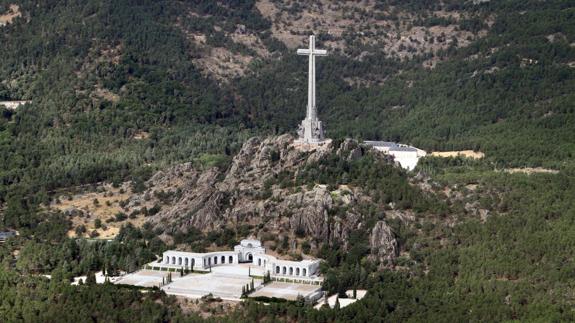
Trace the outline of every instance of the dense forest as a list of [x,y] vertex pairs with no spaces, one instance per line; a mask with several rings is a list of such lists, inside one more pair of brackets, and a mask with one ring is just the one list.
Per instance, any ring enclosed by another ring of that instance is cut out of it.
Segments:
[[[313,164],[295,178],[298,184],[317,182],[329,185],[350,184],[367,189],[376,203],[396,203],[418,215],[413,225],[389,219],[403,251],[393,268],[382,270],[366,259],[370,249],[364,230],[350,237],[350,251],[337,244],[320,250],[327,291],[340,293],[352,287],[370,290],[365,299],[343,309],[317,311],[299,302],[264,305],[249,301],[215,321],[310,321],[314,322],[383,321],[573,321],[574,238],[575,190],[575,6],[569,1],[444,1],[377,1],[377,7],[394,7],[390,19],[401,20],[400,12],[414,14],[436,10],[468,15],[456,28],[477,32],[490,24],[487,33],[464,46],[454,45],[433,55],[421,54],[402,59],[387,56],[368,47],[350,39],[348,48],[317,60],[319,114],[330,138],[383,139],[410,143],[428,151],[471,149],[486,153],[483,160],[425,158],[414,173],[403,172],[368,157],[356,162],[329,159]],[[32,100],[14,111],[0,105],[0,230],[18,230],[19,236],[0,244],[0,321],[14,322],[99,321],[202,321],[196,314],[183,313],[175,299],[153,289],[146,293],[113,284],[70,286],[70,278],[103,270],[108,273],[135,270],[169,247],[150,228],[125,226],[112,242],[68,238],[71,223],[64,215],[45,210],[56,193],[79,184],[142,182],[155,171],[181,162],[196,161],[206,154],[228,160],[250,136],[292,132],[305,113],[306,61],[269,32],[272,23],[257,10],[256,1],[224,1],[78,0],[62,1],[0,0],[0,16],[16,3],[22,15],[0,29],[0,100]],[[207,45],[250,56],[255,51],[225,35],[241,26],[259,36],[269,56],[252,60],[246,73],[223,82],[203,72],[194,62],[205,51],[189,40],[189,34],[205,33]],[[176,243],[230,245],[244,234],[240,228],[235,231],[196,233],[176,237]],[[412,187],[418,176],[428,177],[438,191],[448,188],[466,197],[457,201],[441,193],[431,197]],[[501,170],[526,166],[551,168],[559,174],[511,174]],[[422,16],[414,25],[435,26],[450,23],[447,19]],[[465,210],[467,204],[478,205],[489,213],[484,219]],[[297,15],[306,1],[296,1],[288,10]],[[319,34],[318,48],[330,42],[330,35]],[[421,65],[431,59],[439,60],[432,70]],[[365,213],[377,219],[375,212],[366,206]],[[366,82],[349,83],[356,77]]]

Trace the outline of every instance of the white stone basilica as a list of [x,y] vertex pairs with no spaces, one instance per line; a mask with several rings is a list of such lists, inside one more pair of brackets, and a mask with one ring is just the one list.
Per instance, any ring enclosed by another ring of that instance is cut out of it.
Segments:
[[239,245],[235,246],[233,251],[223,251],[203,253],[196,253],[171,250],[163,253],[162,260],[157,262],[163,266],[188,269],[207,270],[212,267],[226,265],[245,263],[251,263],[261,269],[265,273],[269,272],[271,276],[277,277],[306,278],[315,278],[318,273],[320,260],[308,260],[296,261],[280,260],[273,256],[266,254],[266,251],[259,240],[243,239]]

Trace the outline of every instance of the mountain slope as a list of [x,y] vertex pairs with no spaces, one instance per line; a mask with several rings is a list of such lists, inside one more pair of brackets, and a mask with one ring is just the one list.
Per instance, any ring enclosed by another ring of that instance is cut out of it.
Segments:
[[[335,142],[314,150],[298,145],[290,135],[262,139],[252,138],[246,142],[228,167],[202,169],[189,163],[156,173],[146,184],[147,189],[123,202],[125,214],[146,214],[142,210],[156,209],[147,220],[168,241],[177,240],[199,230],[203,232],[242,231],[244,235],[253,235],[263,241],[267,247],[279,253],[296,254],[304,249],[305,254],[318,254],[327,246],[340,245],[344,251],[364,245],[363,254],[371,250],[373,258],[392,267],[399,250],[390,228],[385,219],[410,220],[412,215],[407,209],[413,207],[422,212],[431,210],[432,200],[417,188],[411,186],[400,169],[393,167],[390,159],[353,141]],[[370,175],[379,178],[369,185],[364,185]],[[362,235],[361,241],[353,236]]]
[[[305,104],[305,59],[294,55],[293,48],[304,43],[308,31],[320,32],[318,45],[330,49],[331,55],[318,61],[318,93],[320,114],[331,137],[383,138],[408,142],[429,150],[478,149],[486,152],[488,160],[506,165],[562,167],[573,157],[574,148],[569,135],[573,130],[574,46],[573,8],[563,1],[544,2],[518,1],[461,5],[457,2],[395,2],[325,5],[295,2],[282,4],[269,2],[147,2],[83,1],[63,2],[54,0],[37,5],[32,1],[18,1],[20,16],[0,29],[1,40],[0,92],[5,98],[33,100],[29,107],[2,115],[0,141],[2,166],[0,176],[4,185],[29,183],[49,189],[105,179],[118,180],[142,171],[146,165],[156,168],[190,159],[191,154],[235,152],[249,134],[264,132],[282,133],[292,131],[302,117]],[[398,43],[410,38],[421,30],[433,34],[433,29],[444,30],[448,48],[434,48],[441,33],[420,44],[421,48],[403,56]],[[345,22],[365,21],[381,27],[376,33]],[[228,61],[242,72],[218,75],[208,69],[227,71]],[[470,40],[448,41],[462,32],[472,32]],[[433,53],[435,69],[422,66],[432,58],[428,53]],[[13,1],[2,0],[1,6],[7,13]],[[332,27],[342,31],[341,36],[329,35]],[[209,142],[200,144],[194,137]],[[40,174],[53,173],[49,179]],[[292,20],[295,27],[286,26]]]

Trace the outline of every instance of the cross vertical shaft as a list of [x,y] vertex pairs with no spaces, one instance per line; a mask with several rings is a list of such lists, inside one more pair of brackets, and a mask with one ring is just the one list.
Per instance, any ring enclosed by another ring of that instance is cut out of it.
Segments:
[[315,48],[315,38],[313,35],[309,37],[309,47],[306,49],[297,49],[297,55],[304,55],[308,56],[308,102],[306,112],[306,118],[300,127],[300,136],[303,141],[309,143],[315,143],[323,141],[323,131],[321,122],[317,118],[316,99],[315,76],[315,56],[326,56],[328,51]]
[[314,36],[310,36],[309,43],[309,47],[308,80],[308,95],[307,118],[310,120],[314,120],[316,117],[315,108],[316,110],[315,101],[315,58],[314,54],[315,44],[315,40]]

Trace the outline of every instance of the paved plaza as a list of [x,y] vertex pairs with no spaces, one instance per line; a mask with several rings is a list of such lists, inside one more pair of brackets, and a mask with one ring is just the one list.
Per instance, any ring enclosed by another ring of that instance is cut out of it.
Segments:
[[321,289],[321,286],[316,285],[298,284],[287,283],[279,282],[271,282],[262,288],[253,293],[248,296],[251,297],[257,297],[261,296],[270,297],[281,298],[289,300],[296,300],[299,294],[300,296],[307,297],[313,294]]
[[[168,272],[145,270],[142,270],[126,275],[116,281],[115,284],[121,284],[138,286],[145,287],[149,287],[160,286],[163,280],[163,278],[167,276]],[[172,273],[174,277],[179,275],[179,273]]]
[[[174,281],[170,284],[161,288],[168,294],[183,296],[193,298],[199,298],[210,293],[215,297],[219,297],[228,300],[239,300],[241,296],[243,287],[251,283],[252,278],[246,275],[237,275],[213,272],[204,274],[190,274]],[[254,279],[255,288],[263,282],[259,279]]]
[[[172,272],[172,282],[161,287],[167,294],[176,295],[192,298],[199,298],[209,294],[227,300],[240,300],[243,287],[251,283],[252,279],[249,274],[262,277],[263,273],[261,269],[250,264],[239,264],[222,266],[212,268],[212,272],[203,273],[195,272],[181,277],[179,272]],[[249,296],[251,297],[264,296],[296,300],[299,294],[307,298],[322,288],[318,285],[279,282],[272,282],[262,287],[262,279],[257,278],[253,280],[256,291]],[[115,283],[145,287],[158,287],[167,280],[168,271],[142,270],[120,277]]]
[[252,264],[237,264],[235,265],[227,265],[216,267],[212,267],[212,273],[216,273],[226,275],[232,275],[249,277],[250,273],[253,276],[264,276],[264,271],[261,267],[255,266]]

